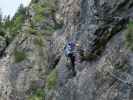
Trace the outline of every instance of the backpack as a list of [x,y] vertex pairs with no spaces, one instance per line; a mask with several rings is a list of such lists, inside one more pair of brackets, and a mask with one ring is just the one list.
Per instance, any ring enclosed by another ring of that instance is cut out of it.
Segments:
[[64,51],[66,57],[67,55],[67,57],[71,54],[73,53],[75,45],[73,42],[70,42],[65,46]]

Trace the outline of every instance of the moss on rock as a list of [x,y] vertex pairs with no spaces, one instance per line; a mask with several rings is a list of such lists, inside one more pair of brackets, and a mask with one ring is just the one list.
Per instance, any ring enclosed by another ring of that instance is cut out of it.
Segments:
[[26,53],[24,51],[20,51],[16,50],[14,52],[15,63],[18,63],[26,59],[27,57]]
[[34,90],[32,95],[28,97],[28,100],[44,100],[45,96],[45,91],[42,89],[37,89],[35,90]]
[[133,21],[130,21],[128,25],[126,34],[125,35],[125,41],[126,47],[133,51]]
[[55,69],[48,75],[47,80],[46,86],[48,90],[49,89],[50,91],[50,89],[54,89],[57,83],[57,70]]
[[43,40],[40,38],[36,38],[34,41],[35,45],[38,45],[39,47],[43,47]]

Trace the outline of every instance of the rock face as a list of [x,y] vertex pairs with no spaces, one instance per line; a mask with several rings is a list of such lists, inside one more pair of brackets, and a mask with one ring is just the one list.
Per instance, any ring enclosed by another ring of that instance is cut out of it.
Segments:
[[[7,60],[7,57],[1,59],[2,61],[0,62],[1,68],[1,72],[3,79],[1,86],[1,100],[27,100],[27,95],[31,95],[27,92],[30,91],[31,91],[32,86],[38,87],[39,88],[44,86],[44,83],[46,70],[45,66],[47,66],[47,56],[44,54],[47,54],[47,51],[44,45],[45,45],[46,42],[43,41],[43,47],[35,42],[36,41],[40,38],[38,36],[34,36],[27,33],[23,34],[20,33],[10,45],[7,49],[6,51],[8,58]],[[2,59],[5,59],[6,64],[5,65]],[[4,73],[3,70],[6,69],[6,70]],[[44,38],[42,37],[41,37],[42,39]],[[21,36],[21,40],[20,38]],[[5,73],[6,71],[6,75]],[[24,55],[26,56],[23,56]]]
[[[133,1],[129,0],[130,1],[122,0],[114,0],[110,1],[106,0],[79,0],[81,1],[73,0],[62,0],[60,1],[62,9],[61,9],[64,16],[65,31],[64,32],[67,40],[72,39],[77,41],[80,43],[81,47],[84,51],[86,57],[82,62],[75,65],[76,72],[77,72],[76,76],[72,77],[71,75],[71,71],[68,67],[69,63],[65,57],[66,56],[62,56],[56,68],[58,73],[58,83],[56,89],[51,92],[51,90],[46,97],[46,100],[90,100],[133,100],[132,93],[132,66],[133,68],[132,59],[132,52],[126,49],[125,44],[124,46],[125,40],[125,33],[124,28],[126,31],[126,25],[129,19],[132,19],[131,15],[133,8]],[[124,67],[126,69],[124,71],[117,69],[118,66]]]
[[[48,5],[57,10],[50,10],[46,7],[45,9],[41,7],[48,3],[47,0],[33,0],[29,7],[29,11],[30,19],[25,20],[25,25],[23,25],[22,29],[12,42],[6,48],[6,43],[4,39],[0,37],[0,53],[4,51],[5,55],[1,57],[0,62],[1,71],[0,72],[0,100],[36,100],[36,98],[39,100],[133,100],[133,52],[125,46],[125,35],[128,29],[127,24],[133,20],[133,0],[59,0],[55,1],[57,7]],[[82,60],[76,64],[75,60],[75,66],[76,75],[74,75],[69,59],[64,55],[63,50],[65,45],[70,39],[78,43],[79,43],[82,54]],[[36,91],[41,89],[41,95],[46,94],[40,98],[36,95]],[[63,27],[59,27],[62,21],[63,19]],[[43,16],[37,16],[43,12]],[[33,26],[36,30],[30,30]],[[36,9],[38,6],[41,10]]]

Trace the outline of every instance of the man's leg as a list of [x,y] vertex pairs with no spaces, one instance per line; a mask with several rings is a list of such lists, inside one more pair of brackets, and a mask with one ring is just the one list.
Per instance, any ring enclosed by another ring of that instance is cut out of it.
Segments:
[[71,60],[71,62],[73,74],[74,77],[76,75],[75,66],[75,57],[72,53],[70,58]]

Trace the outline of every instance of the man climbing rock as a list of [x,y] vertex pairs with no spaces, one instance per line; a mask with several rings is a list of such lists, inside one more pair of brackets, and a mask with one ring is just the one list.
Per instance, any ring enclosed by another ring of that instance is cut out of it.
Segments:
[[68,42],[64,48],[64,52],[66,57],[69,58],[71,66],[72,71],[75,73],[75,57],[74,53],[75,47],[75,42],[71,41],[69,42]]
[[75,76],[76,72],[75,71],[75,65],[79,64],[80,62],[81,64],[82,58],[81,60],[82,56],[81,58],[82,55],[81,55],[83,52],[81,49],[80,43],[78,42],[71,41],[67,43],[64,49],[65,56],[69,59],[67,60],[71,60],[70,61],[71,68]]

